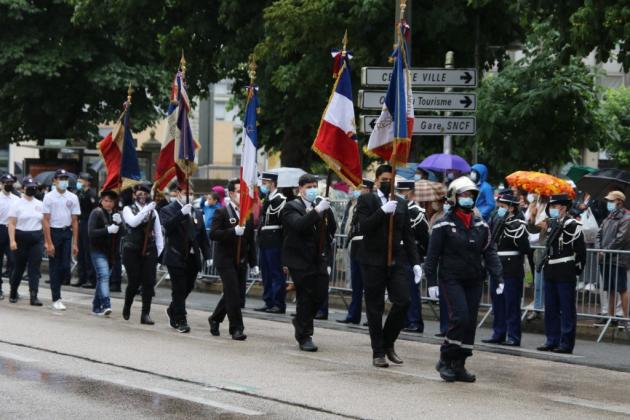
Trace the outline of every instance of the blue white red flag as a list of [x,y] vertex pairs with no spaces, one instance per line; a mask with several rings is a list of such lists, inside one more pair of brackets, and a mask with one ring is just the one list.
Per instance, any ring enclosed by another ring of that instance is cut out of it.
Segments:
[[257,171],[257,160],[258,138],[257,117],[258,107],[257,90],[257,86],[248,86],[247,91],[247,100],[243,128],[242,149],[240,175],[240,204],[239,208],[240,212],[239,216],[240,224],[244,225],[247,219],[252,212],[254,205],[257,200],[257,184],[258,180]]

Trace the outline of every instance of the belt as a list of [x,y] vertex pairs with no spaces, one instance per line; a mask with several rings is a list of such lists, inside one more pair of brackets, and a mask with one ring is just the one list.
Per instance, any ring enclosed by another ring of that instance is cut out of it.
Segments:
[[355,236],[351,238],[351,241],[354,241],[363,240],[363,236]]
[[58,227],[60,228],[54,227],[49,228],[54,231],[63,231],[68,230],[72,227],[71,226],[67,226],[65,227]]
[[499,251],[497,252],[498,256],[518,256],[522,254],[518,251]]
[[564,263],[572,261],[575,261],[575,256],[573,255],[574,256],[562,257],[564,258],[550,259],[548,262],[548,264],[552,265],[557,264]]
[[281,229],[281,226],[279,225],[267,225],[262,227],[261,230],[277,230]]

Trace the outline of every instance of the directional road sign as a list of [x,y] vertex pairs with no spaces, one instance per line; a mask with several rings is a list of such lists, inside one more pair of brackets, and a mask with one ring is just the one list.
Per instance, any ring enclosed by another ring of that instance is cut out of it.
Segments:
[[[463,117],[458,117],[452,116],[448,117],[416,116],[414,122],[413,135],[457,135],[468,136],[476,134],[476,117],[471,116]],[[368,134],[372,132],[376,124],[378,117],[377,115],[361,115],[359,127],[361,132]]]
[[[477,107],[477,98],[475,93],[468,93],[452,92],[448,93],[438,92],[417,92],[413,91],[414,103],[414,111],[475,111]],[[386,91],[375,91],[359,90],[358,101],[358,107],[362,109],[381,109],[386,95]]]
[[[467,68],[463,69],[423,68],[412,68],[410,71],[412,86],[433,87],[463,87],[472,88],[477,87],[477,73],[476,69]],[[388,67],[363,67],[361,70],[361,83],[365,86],[387,86],[391,78],[392,69]]]

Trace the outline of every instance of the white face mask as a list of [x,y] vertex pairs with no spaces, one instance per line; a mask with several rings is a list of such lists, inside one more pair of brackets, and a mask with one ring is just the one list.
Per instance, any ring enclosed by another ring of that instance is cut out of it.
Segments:
[[536,199],[535,195],[531,193],[530,192],[527,196],[527,200],[529,203],[533,203]]

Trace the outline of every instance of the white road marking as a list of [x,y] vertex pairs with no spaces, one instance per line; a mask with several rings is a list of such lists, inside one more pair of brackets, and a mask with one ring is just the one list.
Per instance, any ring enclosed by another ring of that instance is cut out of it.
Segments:
[[606,403],[583,399],[570,397],[565,397],[560,396],[556,397],[546,397],[551,401],[563,403],[571,405],[583,407],[615,413],[618,413],[626,415],[630,415],[630,406],[626,405],[619,404],[613,403]]

